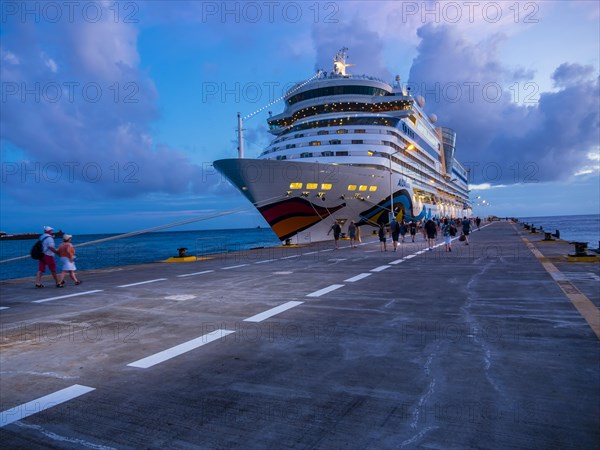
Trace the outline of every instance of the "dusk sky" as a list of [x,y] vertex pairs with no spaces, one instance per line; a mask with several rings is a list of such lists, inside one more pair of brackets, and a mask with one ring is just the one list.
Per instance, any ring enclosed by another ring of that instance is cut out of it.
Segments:
[[[41,231],[43,224],[75,234],[133,231],[246,207],[237,214],[188,225],[185,230],[267,226],[248,201],[210,166],[215,159],[236,156],[236,113],[248,115],[282,96],[295,83],[312,77],[318,69],[331,70],[333,56],[341,47],[348,47],[349,73],[374,75],[391,83],[396,75],[426,99],[425,111],[438,115],[438,123],[457,131],[457,157],[469,170],[473,202],[484,200],[491,206],[475,206],[475,215],[530,216],[600,213],[600,102],[599,98],[600,8],[595,1],[487,2],[219,2],[186,1],[174,2],[39,2],[3,1],[0,5],[0,109],[1,205],[0,229],[9,232]],[[246,157],[257,157],[270,140],[266,124],[268,112],[281,113],[284,103],[275,102],[245,122]]]

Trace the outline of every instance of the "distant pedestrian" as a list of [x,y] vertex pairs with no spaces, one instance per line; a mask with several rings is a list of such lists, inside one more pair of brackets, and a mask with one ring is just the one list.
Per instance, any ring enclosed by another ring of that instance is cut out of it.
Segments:
[[442,228],[442,232],[445,244],[445,251],[448,252],[452,251],[451,245],[452,237],[456,234],[456,230],[451,222],[449,222],[448,218],[444,218]]
[[75,273],[77,269],[74,262],[75,260],[75,249],[72,244],[72,235],[64,234],[63,237],[63,243],[59,246],[58,250],[58,254],[60,258],[62,268],[62,272],[60,276],[60,284],[64,286],[64,280],[67,274],[73,280],[75,285],[81,284],[81,281],[77,278]]
[[383,251],[387,251],[386,242],[386,232],[384,223],[380,223],[379,226],[378,234],[380,243],[380,249],[383,253]]
[[404,219],[403,219],[400,224],[400,228],[401,242],[404,243],[405,241],[405,236],[407,232],[407,225]]
[[411,234],[412,242],[416,241],[415,240],[415,238],[417,227],[417,226],[415,222],[411,220],[409,224],[410,236]]
[[336,222],[335,222],[330,229],[328,233],[328,235],[333,231],[334,242],[335,244],[335,249],[339,249],[339,241],[341,234],[341,226]]
[[393,244],[393,251],[397,251],[397,249],[400,233],[400,225],[395,218],[394,218],[390,224],[390,227]]
[[481,218],[479,217],[477,217],[475,221],[476,225],[478,230],[480,230]]
[[427,236],[427,240],[429,249],[429,251],[433,251],[433,245],[437,235],[437,228],[435,222],[431,219],[430,219],[425,223],[424,228],[425,232]]
[[465,237],[465,245],[469,245],[469,241],[468,237],[470,233],[471,223],[470,219],[466,217],[464,217],[462,221],[462,233]]
[[43,258],[38,261],[38,271],[36,277],[36,288],[41,288],[45,286],[42,283],[42,276],[45,272],[47,266],[56,283],[56,287],[60,288],[64,287],[60,283],[56,271],[56,263],[54,255],[59,253],[58,252],[55,247],[55,243],[53,237],[53,228],[49,226],[43,227],[44,233],[38,238],[42,243]]
[[355,223],[355,221],[351,221],[350,225],[348,227],[348,233],[350,240],[351,246],[352,248],[356,248],[356,239],[357,227]]

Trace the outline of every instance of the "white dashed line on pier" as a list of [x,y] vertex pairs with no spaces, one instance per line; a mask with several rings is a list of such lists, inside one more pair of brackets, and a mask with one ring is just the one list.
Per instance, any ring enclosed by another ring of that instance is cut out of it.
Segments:
[[372,273],[361,273],[361,274],[354,276],[343,281],[347,282],[355,282],[365,278],[372,275]]
[[212,332],[173,347],[129,364],[126,366],[141,368],[148,368],[178,356],[202,346],[226,336],[235,332],[234,331],[222,329],[219,329]]
[[134,283],[123,285],[118,286],[116,287],[123,288],[137,286],[146,284],[153,283],[161,281],[165,281],[168,279],[164,278],[160,278],[158,279],[149,280],[135,283]]
[[101,290],[90,290],[92,291],[87,291],[78,293],[65,295],[61,296],[52,297],[44,299],[33,301],[33,303],[42,303],[55,300],[74,297],[101,292],[103,291]]
[[404,261],[404,258],[401,259],[399,259],[391,262],[388,264],[394,265],[398,264]]
[[409,259],[413,258],[417,256],[417,254],[410,254],[412,255],[408,255],[403,259]]
[[372,272],[380,272],[387,269],[391,267],[390,265],[384,265],[380,266],[370,270]]
[[255,262],[254,264],[262,264],[274,261],[274,259],[270,259],[268,260],[264,260]]
[[252,322],[260,322],[282,312],[286,311],[303,303],[298,301],[290,301],[288,302],[268,310],[246,319],[243,321]]
[[10,307],[0,307],[0,310],[10,309]]
[[204,271],[192,273],[187,274],[177,275],[177,277],[186,277],[198,275],[214,272],[214,270],[206,270]]
[[7,425],[65,402],[94,390],[95,388],[75,384],[69,387],[20,405],[0,413],[0,427]]
[[330,286],[329,286],[320,290],[307,294],[307,297],[319,297],[330,292],[331,292],[344,286],[344,285],[335,284]]
[[249,265],[247,264],[241,264],[239,265],[231,266],[227,267],[223,267],[222,270],[227,270],[243,267]]

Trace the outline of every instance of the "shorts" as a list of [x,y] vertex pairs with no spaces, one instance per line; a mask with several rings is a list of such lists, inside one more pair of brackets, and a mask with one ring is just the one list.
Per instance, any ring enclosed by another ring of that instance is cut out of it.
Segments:
[[386,237],[380,237],[379,240],[381,242],[386,242]]
[[77,270],[75,265],[73,261],[72,263],[68,257],[60,257],[61,266],[63,271],[75,271]]
[[44,254],[43,259],[39,260],[38,267],[38,271],[42,272],[46,272],[46,267],[47,265],[51,273],[55,273],[57,269],[56,266],[56,262],[54,256],[52,256]]
[[467,236],[471,233],[470,232],[468,229],[467,231],[463,230],[463,234],[466,236]]
[[427,238],[430,239],[435,239],[436,237],[435,233],[427,233]]
[[392,240],[397,242],[399,239],[399,233],[392,233]]
[[452,237],[450,236],[444,236],[444,240],[445,244],[450,245],[451,243]]

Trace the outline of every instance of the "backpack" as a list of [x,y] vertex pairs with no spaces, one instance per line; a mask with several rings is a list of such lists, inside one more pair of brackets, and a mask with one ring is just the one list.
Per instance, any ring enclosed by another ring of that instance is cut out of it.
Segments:
[[47,237],[46,235],[46,237],[42,239],[38,239],[38,240],[33,246],[30,253],[32,259],[37,260],[42,260],[44,255],[43,248],[43,242]]
[[450,225],[449,230],[449,235],[453,237],[456,236],[457,230],[455,226],[454,225]]

